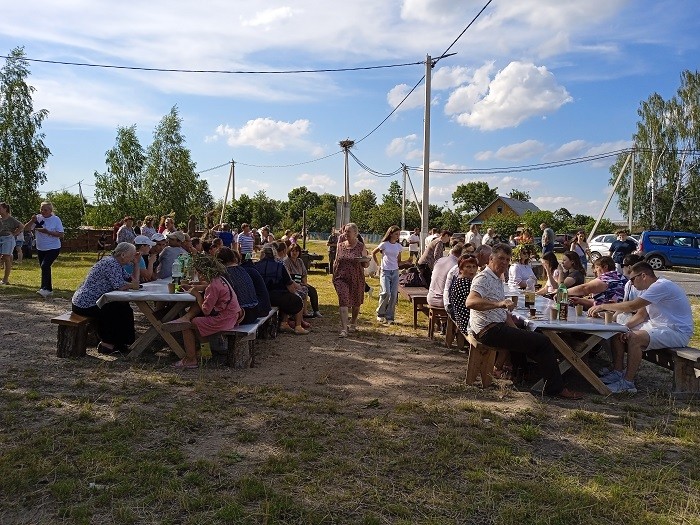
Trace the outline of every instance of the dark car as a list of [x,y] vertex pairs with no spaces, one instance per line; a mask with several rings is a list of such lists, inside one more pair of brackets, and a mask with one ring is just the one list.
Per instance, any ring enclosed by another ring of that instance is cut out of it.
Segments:
[[572,242],[575,238],[575,235],[569,234],[556,234],[554,244],[554,252],[560,252],[569,251]]
[[658,231],[644,231],[641,235],[638,247],[638,254],[642,255],[652,268],[656,270],[676,265],[681,266],[700,267],[700,234],[688,232]]

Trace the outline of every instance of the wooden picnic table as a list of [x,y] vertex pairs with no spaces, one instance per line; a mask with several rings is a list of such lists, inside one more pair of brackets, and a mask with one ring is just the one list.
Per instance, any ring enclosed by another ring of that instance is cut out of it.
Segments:
[[[147,331],[139,335],[136,340],[130,347],[128,358],[133,359],[137,357],[159,336],[163,339],[174,352],[181,358],[185,358],[185,351],[171,333],[165,328],[164,324],[180,316],[187,307],[196,301],[195,297],[186,292],[176,293],[168,293],[168,284],[171,280],[167,278],[143,284],[141,290],[115,291],[104,294],[96,303],[100,307],[112,301],[133,302],[143,314],[151,325]],[[162,316],[155,308],[156,303],[164,307],[165,311]]]
[[418,312],[420,311],[427,315],[429,312],[427,302],[428,288],[422,287],[407,287],[399,286],[399,294],[413,304],[413,328],[416,329],[417,325]]

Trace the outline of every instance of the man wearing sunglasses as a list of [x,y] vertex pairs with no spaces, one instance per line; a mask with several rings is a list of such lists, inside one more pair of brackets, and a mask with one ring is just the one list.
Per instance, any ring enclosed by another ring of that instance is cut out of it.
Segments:
[[[636,393],[634,379],[641,363],[643,351],[656,349],[686,347],[694,330],[691,306],[683,288],[668,279],[657,277],[648,262],[639,262],[633,265],[629,273],[629,280],[640,293],[636,298],[626,301],[596,305],[589,309],[589,316],[601,311],[626,312],[637,312],[624,323],[631,330],[614,338],[612,342],[614,369],[600,379],[608,386],[613,393]],[[624,368],[624,354],[627,350],[627,368]]]

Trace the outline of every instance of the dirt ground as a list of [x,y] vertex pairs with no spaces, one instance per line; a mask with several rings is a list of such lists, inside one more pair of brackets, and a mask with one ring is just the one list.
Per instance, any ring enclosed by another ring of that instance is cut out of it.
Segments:
[[[529,390],[529,384],[512,385],[510,381],[500,381],[496,388],[485,390],[463,385],[468,358],[465,353],[446,349],[441,338],[431,342],[427,337],[426,318],[415,333],[411,327],[379,327],[375,325],[362,325],[346,339],[339,339],[336,319],[331,316],[314,320],[313,332],[308,337],[281,333],[277,339],[259,341],[256,368],[242,370],[210,365],[198,371],[173,371],[170,366],[175,356],[165,351],[143,356],[137,361],[98,355],[94,347],[88,348],[88,357],[78,360],[56,358],[56,328],[49,319],[70,309],[70,300],[59,298],[47,300],[5,295],[0,300],[0,379],[3,384],[24,373],[37,374],[47,382],[59,381],[66,371],[91,370],[98,366],[105,366],[127,381],[130,372],[141,374],[144,369],[181,374],[208,374],[217,378],[230,378],[243,384],[272,386],[293,390],[302,390],[337,399],[359,404],[380,400],[384,404],[449,397],[459,389],[458,396],[491,405],[496,402],[506,412],[519,410],[540,402]],[[637,386],[640,392],[635,396],[601,398],[574,370],[564,375],[568,385],[585,392],[586,398],[580,402],[546,401],[554,407],[599,407],[602,401],[612,408],[620,404],[645,404],[650,396],[667,396],[671,389],[671,371],[645,362],[640,372]],[[137,330],[144,330],[146,326],[140,314],[136,312]],[[602,361],[593,363],[594,367],[606,364]]]

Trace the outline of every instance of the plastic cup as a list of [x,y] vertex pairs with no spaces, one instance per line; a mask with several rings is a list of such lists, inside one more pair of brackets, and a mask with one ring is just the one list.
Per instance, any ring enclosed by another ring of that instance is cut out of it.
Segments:
[[529,311],[530,317],[534,318],[536,315],[536,308],[532,307],[534,308],[530,308]]
[[553,321],[558,319],[558,310],[555,306],[551,306],[553,307],[550,307],[550,320],[552,320]]
[[172,294],[175,293],[175,289],[176,287],[175,283],[168,283],[168,292]]
[[578,304],[578,305],[575,306],[576,315],[577,317],[581,317],[583,314],[583,305]]
[[514,308],[516,308],[518,303],[518,295],[514,295],[510,296],[510,298],[513,303]]
[[609,324],[613,322],[614,314],[614,312],[609,311],[605,311],[604,314],[604,322],[605,324]]

